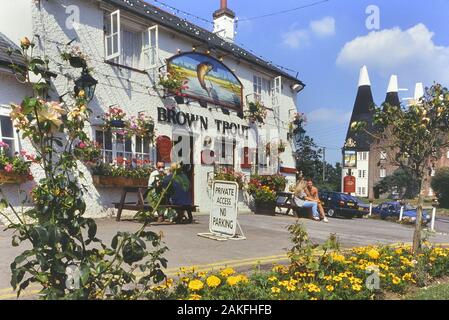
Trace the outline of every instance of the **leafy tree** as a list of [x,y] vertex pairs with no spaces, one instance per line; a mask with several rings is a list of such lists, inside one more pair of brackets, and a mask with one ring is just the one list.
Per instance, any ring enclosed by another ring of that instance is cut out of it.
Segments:
[[431,182],[431,186],[437,195],[441,206],[445,208],[449,208],[449,168],[441,168],[436,171],[435,175],[432,179]]
[[410,172],[414,180],[418,181],[418,186],[420,191],[419,196],[417,218],[413,241],[413,248],[415,253],[420,252],[422,243],[422,215],[424,199],[424,189],[429,178],[429,173],[434,162],[441,158],[441,150],[449,146],[449,91],[439,84],[435,84],[426,90],[424,97],[407,106],[392,106],[388,104],[375,108],[374,123],[374,129],[367,131],[367,122],[355,122],[351,124],[351,129],[357,131],[363,130],[382,143],[386,147],[388,160],[395,165]]
[[313,179],[314,181],[318,181],[323,176],[319,176],[320,171],[322,168],[321,156],[318,151],[318,147],[312,138],[306,135],[301,144],[300,148],[296,151],[297,155],[297,163],[296,163],[298,171],[302,172],[302,176]]
[[405,169],[398,169],[391,175],[384,178],[376,184],[375,188],[377,188],[380,194],[391,193],[396,189],[400,192],[400,196],[403,198],[410,199],[415,198],[419,192],[418,181],[416,181],[411,173]]

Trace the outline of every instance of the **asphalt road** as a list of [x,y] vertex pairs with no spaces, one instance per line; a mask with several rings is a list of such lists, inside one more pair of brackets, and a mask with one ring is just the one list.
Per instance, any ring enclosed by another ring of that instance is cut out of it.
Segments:
[[[188,225],[152,226],[148,229],[163,233],[165,242],[170,249],[166,255],[169,262],[169,269],[174,273],[180,266],[198,266],[204,268],[215,268],[226,265],[251,267],[259,261],[268,263],[286,260],[285,253],[291,245],[287,228],[290,224],[294,223],[296,219],[292,217],[279,215],[274,217],[268,216],[258,216],[250,214],[241,214],[239,220],[242,228],[248,240],[221,242],[199,237],[198,233],[208,232],[208,215],[200,215],[195,217],[196,223]],[[330,223],[316,222],[311,220],[301,219],[302,223],[306,226],[310,237],[315,243],[321,243],[327,239],[331,233],[336,233],[343,247],[350,247],[377,244],[408,243],[412,240],[413,230],[412,226],[406,226],[391,222],[371,219],[330,219]],[[0,231],[0,299],[12,298],[9,284],[10,274],[9,265],[18,254],[27,247],[15,248],[11,247],[11,231]],[[139,224],[131,221],[116,222],[112,219],[106,219],[97,221],[99,237],[108,244],[117,231],[135,231],[139,228]],[[449,244],[449,218],[439,218],[436,223],[437,233],[432,234],[429,240],[435,243],[442,243]]]

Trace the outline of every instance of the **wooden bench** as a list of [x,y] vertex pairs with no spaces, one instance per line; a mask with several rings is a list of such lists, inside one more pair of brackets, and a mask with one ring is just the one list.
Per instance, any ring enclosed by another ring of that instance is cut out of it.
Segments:
[[312,217],[313,215],[311,209],[312,208],[306,208],[298,207],[294,202],[293,198],[294,194],[293,193],[285,192],[279,192],[277,193],[276,204],[276,208],[283,209],[287,209],[285,215],[289,215],[289,213],[293,210],[295,213],[297,217]]
[[[144,199],[148,188],[134,187],[125,187],[123,190],[120,202],[118,203],[113,203],[116,209],[118,209],[116,221],[121,221],[122,210],[139,211],[152,211],[153,209]],[[198,206],[194,205],[160,205],[158,209],[175,209],[178,213],[183,212],[187,212],[190,223],[193,222],[193,217],[192,212],[197,211]],[[129,193],[137,193],[137,202],[125,202],[126,198]]]

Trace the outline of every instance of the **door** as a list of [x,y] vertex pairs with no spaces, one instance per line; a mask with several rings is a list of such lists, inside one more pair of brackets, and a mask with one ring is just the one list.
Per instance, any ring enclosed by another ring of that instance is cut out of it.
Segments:
[[172,158],[174,162],[181,162],[184,166],[183,165],[184,170],[183,171],[185,175],[186,175],[190,182],[190,189],[192,204],[195,204],[194,183],[194,156],[193,152],[194,148],[194,137],[190,135],[182,134],[173,134],[173,147]]

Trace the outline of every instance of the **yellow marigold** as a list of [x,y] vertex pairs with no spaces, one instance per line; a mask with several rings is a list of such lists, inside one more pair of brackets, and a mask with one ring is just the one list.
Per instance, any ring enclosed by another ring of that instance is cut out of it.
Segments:
[[333,285],[328,285],[327,284],[326,289],[328,292],[333,292],[335,288],[334,287]]
[[287,291],[290,291],[291,292],[296,290],[298,288],[294,285],[289,283],[286,287]]
[[352,287],[353,290],[359,292],[357,291],[361,291],[362,287],[361,285],[357,284],[353,284]]
[[173,286],[174,282],[175,281],[171,278],[169,278],[168,280],[167,278],[166,285],[168,287],[169,287]]
[[246,283],[250,282],[248,281],[250,280],[246,277],[248,276],[243,275],[238,275],[237,277],[239,278],[239,282]]
[[229,278],[228,276],[227,283],[228,285],[233,286],[237,285],[240,281],[240,277],[238,276],[230,276]]
[[189,282],[188,288],[193,291],[198,291],[202,289],[203,289],[204,285],[202,281],[198,280],[193,280]]
[[234,274],[235,274],[235,270],[232,268],[226,268],[222,270],[221,270],[220,274],[224,277],[228,277]]
[[198,277],[203,278],[207,275],[207,272],[199,272],[198,275]]
[[333,281],[337,282],[341,282],[342,280],[342,278],[338,276],[335,276],[331,279],[333,279]]
[[319,300],[315,297],[310,298],[311,301],[314,301]]
[[276,276],[272,276],[269,278],[267,279],[271,282],[273,282],[277,281],[277,277]]
[[272,286],[271,291],[273,294],[277,294],[281,292],[280,288],[276,287],[273,287]]
[[181,280],[182,282],[187,283],[190,281],[190,278],[186,277],[182,277]]
[[207,285],[211,288],[215,288],[219,286],[221,283],[221,279],[216,276],[213,275],[213,276],[208,277],[206,281]]
[[392,280],[393,284],[397,285],[401,283],[401,279],[399,277],[395,276],[394,276]]
[[375,249],[374,248],[370,250],[367,253],[370,258],[376,260],[380,257],[380,253]]
[[201,296],[196,294],[192,294],[190,295],[188,300],[201,300]]
[[337,253],[333,253],[330,255],[333,261],[341,262],[345,262],[345,257],[342,255]]

